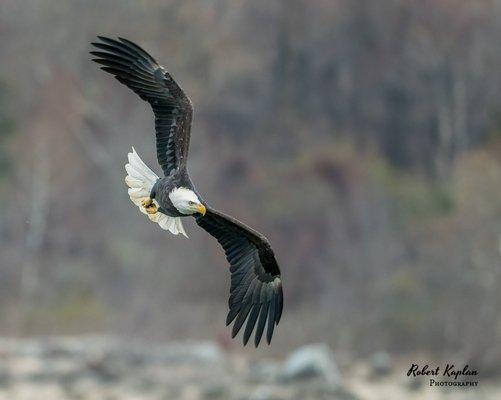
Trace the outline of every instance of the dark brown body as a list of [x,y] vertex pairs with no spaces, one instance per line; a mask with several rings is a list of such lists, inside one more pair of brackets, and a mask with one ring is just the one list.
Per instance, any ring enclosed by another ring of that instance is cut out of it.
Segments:
[[205,206],[205,203],[198,192],[196,190],[185,168],[180,171],[178,170],[173,170],[169,176],[161,178],[156,182],[152,189],[150,196],[152,199],[156,199],[160,206],[159,212],[161,212],[172,217],[184,217],[189,216],[179,212],[172,203],[169,197],[169,193],[176,188],[183,187],[192,190]]

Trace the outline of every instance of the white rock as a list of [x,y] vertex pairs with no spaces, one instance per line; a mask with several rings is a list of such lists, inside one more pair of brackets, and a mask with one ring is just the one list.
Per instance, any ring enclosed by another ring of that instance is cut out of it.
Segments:
[[300,348],[295,351],[288,357],[283,366],[280,375],[281,380],[292,381],[302,379],[320,378],[326,381],[332,387],[340,385],[340,374],[332,352],[326,344],[312,344]]

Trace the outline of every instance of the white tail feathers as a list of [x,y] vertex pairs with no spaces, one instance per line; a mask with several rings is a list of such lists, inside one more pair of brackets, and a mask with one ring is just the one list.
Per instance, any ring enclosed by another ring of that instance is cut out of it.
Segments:
[[[128,162],[125,166],[127,174],[125,178],[125,182],[129,188],[128,193],[132,202],[137,206],[143,214],[147,215],[150,220],[158,224],[161,228],[170,232],[176,235],[180,233],[187,237],[185,230],[179,217],[171,217],[162,213],[158,212],[154,214],[148,214],[141,203],[142,199],[149,196],[154,185],[159,178],[141,159],[133,147],[132,152],[128,154]],[[153,200],[156,206],[159,207],[157,201]]]

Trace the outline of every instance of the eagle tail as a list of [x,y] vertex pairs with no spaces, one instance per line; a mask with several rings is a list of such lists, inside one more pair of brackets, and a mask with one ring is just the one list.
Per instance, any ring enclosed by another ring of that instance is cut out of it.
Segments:
[[[150,220],[158,224],[161,228],[170,232],[175,235],[180,233],[187,237],[180,217],[171,217],[160,212],[153,214],[148,214],[142,205],[141,200],[149,196],[154,185],[159,178],[141,159],[133,147],[132,152],[128,153],[128,162],[125,166],[127,174],[125,178],[125,182],[129,188],[128,193],[131,200],[140,210],[143,214],[147,215]],[[159,206],[155,199],[153,200],[157,207]]]

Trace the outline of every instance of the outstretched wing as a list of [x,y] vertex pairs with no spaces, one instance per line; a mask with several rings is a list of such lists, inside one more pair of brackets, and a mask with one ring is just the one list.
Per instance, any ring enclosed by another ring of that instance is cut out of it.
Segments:
[[247,319],[243,340],[245,346],[257,322],[257,326],[255,334],[255,346],[257,347],[260,341],[267,322],[267,332],[266,337],[269,345],[273,334],[274,326],[279,324],[283,306],[283,295],[280,271],[269,243],[265,237],[236,220],[208,207],[205,216],[199,214],[195,216],[197,224],[218,240],[223,249],[230,264],[231,282],[229,305],[229,311],[226,322],[227,326],[236,318],[232,331],[232,337],[236,336]]
[[97,57],[92,60],[102,65],[101,69],[114,75],[116,79],[131,89],[151,105],[155,116],[157,155],[158,161],[167,177],[173,170],[185,166],[188,153],[192,115],[192,105],[189,99],[167,71],[162,67],[145,51],[137,45],[123,38],[116,40],[99,36],[100,42],[91,43],[101,51],[94,51],[90,53]]

